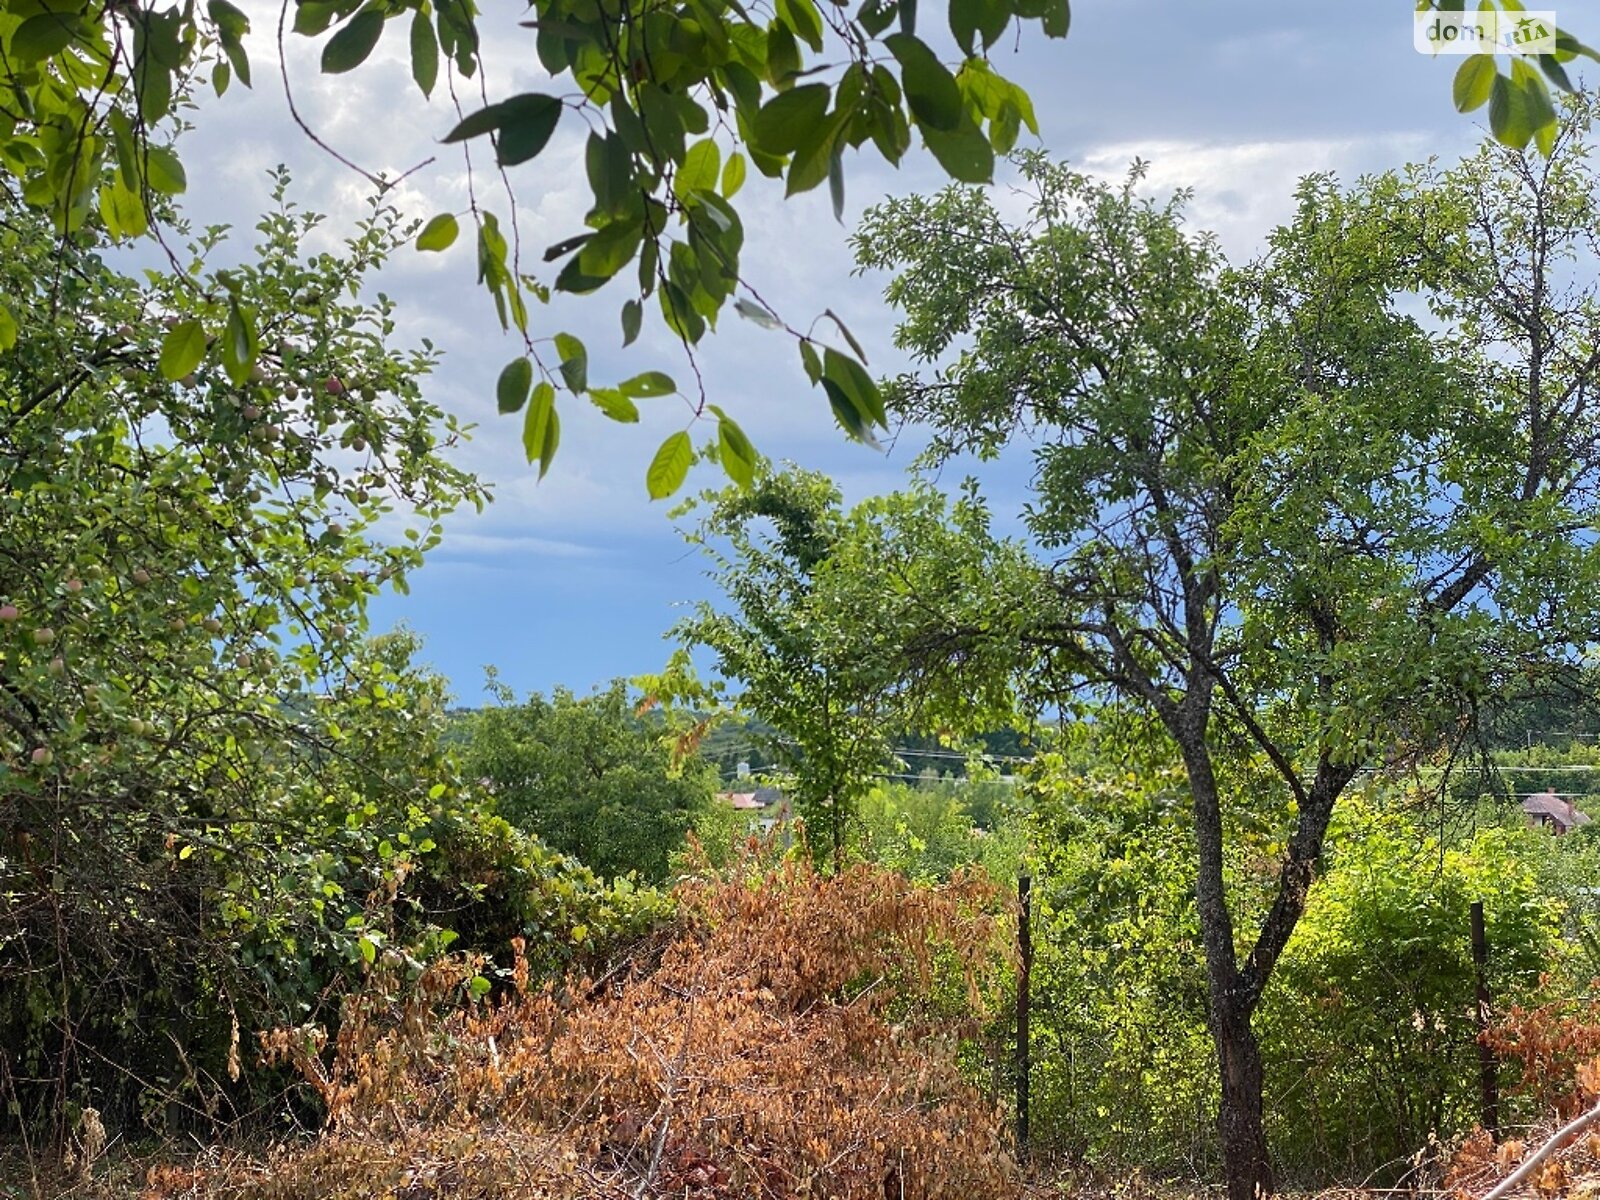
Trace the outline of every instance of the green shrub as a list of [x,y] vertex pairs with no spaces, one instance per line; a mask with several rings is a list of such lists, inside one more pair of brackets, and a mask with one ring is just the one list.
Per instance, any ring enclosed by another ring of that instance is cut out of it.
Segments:
[[1333,839],[1329,870],[1313,887],[1307,909],[1282,959],[1260,1016],[1273,1146],[1285,1169],[1308,1180],[1364,1179],[1376,1171],[1398,1176],[1435,1133],[1444,1139],[1470,1128],[1476,1116],[1477,1076],[1474,967],[1470,941],[1470,904],[1483,900],[1490,953],[1490,990],[1498,1007],[1526,998],[1537,989],[1541,973],[1560,959],[1559,904],[1541,892],[1536,865],[1550,838],[1539,831],[1487,828],[1454,847],[1443,847],[1403,817],[1352,804]]

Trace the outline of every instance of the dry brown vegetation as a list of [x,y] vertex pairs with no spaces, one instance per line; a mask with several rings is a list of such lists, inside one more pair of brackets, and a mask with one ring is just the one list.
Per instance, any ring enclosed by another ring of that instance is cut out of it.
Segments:
[[313,1198],[561,1197],[977,1197],[1016,1194],[1021,1186],[999,1111],[958,1070],[957,1051],[983,1013],[986,972],[1003,963],[1007,938],[989,885],[964,879],[934,890],[867,866],[827,879],[794,860],[752,875],[684,884],[675,925],[602,977],[535,989],[520,962],[495,999],[462,1004],[462,982],[477,966],[455,959],[432,966],[397,1000],[378,970],[365,994],[352,1000],[331,1043],[317,1029],[278,1030],[261,1038],[265,1057],[293,1060],[327,1106],[326,1128],[316,1139],[222,1162],[151,1168],[143,1194],[151,1200],[204,1195],[256,1200]]

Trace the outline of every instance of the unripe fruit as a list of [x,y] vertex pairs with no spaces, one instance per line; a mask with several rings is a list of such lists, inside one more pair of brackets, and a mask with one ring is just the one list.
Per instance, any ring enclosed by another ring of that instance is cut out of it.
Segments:
[[194,388],[197,384],[197,378],[195,374],[191,372],[181,377],[178,383],[187,388]]
[[130,339],[134,336],[135,330],[131,325],[124,323],[118,327],[117,333],[124,340]]
[[284,390],[284,394],[286,398],[292,401],[298,398],[299,392],[299,388],[292,382],[285,386]]
[[53,760],[53,754],[49,748],[41,746],[34,749],[31,755],[31,760],[34,765],[40,767],[48,767]]
[[242,410],[242,415],[246,421],[256,421],[261,415],[261,409],[256,404],[246,404]]
[[141,586],[149,584],[151,577],[148,571],[141,567],[136,569],[132,572],[131,577],[134,583]]
[[70,594],[76,594],[81,592],[84,586],[81,579],[73,578],[66,581],[64,585],[66,591]]
[[253,657],[251,653],[247,652],[238,655],[237,660],[238,665],[242,668],[248,668],[252,665]]
[[348,635],[348,630],[347,626],[341,623],[336,623],[331,626],[329,631],[332,637],[339,639],[343,639]]
[[330,522],[327,528],[329,534],[335,537],[339,537],[343,535],[345,531],[343,525],[338,522]]
[[267,379],[267,372],[259,363],[252,366],[249,377],[250,381],[258,383],[263,382]]
[[64,661],[59,655],[50,660],[48,666],[48,670],[51,675],[60,676],[64,674],[65,668]]
[[37,645],[46,645],[52,642],[55,637],[55,633],[52,628],[47,626],[36,629],[33,633],[33,639]]
[[355,500],[360,504],[365,504],[370,500],[370,495],[366,490],[362,489],[357,491],[354,495]]
[[223,627],[222,622],[214,617],[209,617],[202,622],[203,628],[208,632],[214,634],[221,634]]
[[137,368],[130,366],[123,368],[120,373],[123,380],[131,382],[136,381],[141,377],[141,373]]
[[17,620],[20,614],[18,608],[13,604],[8,604],[0,605],[0,622],[11,622]]
[[365,385],[360,389],[360,393],[361,398],[369,403],[375,401],[376,397],[376,391],[371,385]]
[[165,328],[169,330],[176,328],[181,323],[180,318],[175,315],[170,315],[162,318],[162,323]]
[[293,586],[302,590],[308,586],[309,581],[306,575],[297,573],[293,578]]
[[351,441],[351,449],[358,453],[364,452],[367,448],[367,444],[364,438],[358,436]]
[[278,441],[282,434],[281,428],[277,425],[269,424],[262,429],[262,435],[267,441],[272,442]]

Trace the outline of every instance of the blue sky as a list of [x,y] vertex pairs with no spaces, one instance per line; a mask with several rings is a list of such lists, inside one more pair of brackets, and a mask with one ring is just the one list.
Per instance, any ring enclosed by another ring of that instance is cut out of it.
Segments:
[[[1150,161],[1149,188],[1194,187],[1193,225],[1218,232],[1229,255],[1245,258],[1288,209],[1295,181],[1306,172],[1333,170],[1345,179],[1433,155],[1458,158],[1482,136],[1482,113],[1464,119],[1449,104],[1454,59],[1427,60],[1411,48],[1410,3],[1357,0],[1338,6],[1252,0],[1198,4],[1169,0],[1077,0],[1067,40],[1006,36],[993,64],[1031,92],[1043,131],[1037,144],[1085,169],[1119,175],[1135,156]],[[498,332],[489,301],[475,286],[468,238],[442,257],[404,252],[384,272],[379,286],[397,300],[403,338],[429,337],[446,355],[430,386],[438,403],[479,426],[458,460],[491,483],[497,500],[482,514],[459,513],[407,596],[385,595],[372,609],[375,630],[403,621],[425,637],[425,659],[449,677],[461,702],[480,703],[485,664],[520,692],[564,685],[582,693],[612,678],[658,669],[671,649],[662,636],[688,605],[715,594],[662,504],[647,501],[643,472],[657,444],[690,417],[682,400],[647,401],[640,426],[618,426],[571,401],[563,409],[563,443],[550,475],[538,484],[521,458],[519,423],[494,415],[493,380],[518,347]],[[885,279],[852,277],[846,237],[863,208],[886,195],[933,189],[942,179],[920,149],[897,171],[865,155],[848,159],[845,223],[834,222],[825,191],[783,202],[780,188],[754,176],[739,198],[747,229],[746,272],[791,323],[803,325],[829,307],[845,317],[880,374],[900,367],[892,347],[893,315],[880,300]],[[187,208],[197,221],[235,221],[266,204],[268,167],[290,165],[298,203],[331,214],[330,234],[361,213],[366,184],[311,145],[288,121],[271,42],[277,7],[251,3],[256,89],[207,100],[185,152],[191,185]],[[801,371],[791,341],[729,316],[703,346],[701,365],[711,400],[735,414],[762,452],[833,474],[850,500],[898,487],[921,439],[909,429],[886,455],[848,443]],[[410,177],[393,198],[417,218],[467,206],[461,161],[434,142],[453,122],[444,105],[427,105],[410,84],[402,37],[392,31],[366,66],[352,75],[326,80],[291,33],[289,69],[300,111],[327,142],[367,168],[398,173],[437,153],[440,160]],[[582,228],[582,131],[568,121],[542,155],[514,174],[527,257]],[[610,382],[653,367],[686,378],[681,350],[657,330],[623,353],[616,318],[621,283],[577,302],[559,301],[533,315],[544,334],[570,329],[590,343],[591,378]],[[531,39],[507,10],[490,59],[491,95],[539,87]],[[1025,461],[989,474],[996,513],[1015,511],[1027,485]],[[1561,25],[1600,41],[1600,0],[1558,7]],[[478,179],[491,207],[507,208],[491,179]],[[703,468],[689,486],[713,486],[720,477]]]

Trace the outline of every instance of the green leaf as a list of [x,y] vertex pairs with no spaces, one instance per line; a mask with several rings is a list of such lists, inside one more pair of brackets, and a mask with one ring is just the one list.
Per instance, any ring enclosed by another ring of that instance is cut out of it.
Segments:
[[1463,113],[1473,111],[1489,101],[1497,71],[1493,55],[1475,54],[1464,59],[1456,73],[1453,84],[1453,97],[1456,108]]
[[369,935],[364,934],[358,940],[358,946],[361,958],[369,965],[375,962],[378,947]]
[[596,388],[589,391],[589,398],[608,418],[621,423],[637,423],[640,415],[637,406],[618,388]]
[[662,499],[675,493],[681,486],[693,461],[694,455],[691,439],[687,431],[678,431],[669,436],[659,447],[648,468],[646,478],[648,493],[652,499]]
[[428,221],[418,236],[415,243],[417,250],[438,252],[447,249],[457,239],[459,232],[459,224],[454,214],[444,213],[437,215]]
[[951,31],[961,49],[969,56],[976,54],[992,45],[1002,35],[1011,15],[1009,8],[1000,0],[949,0],[949,20]]
[[1548,157],[1553,153],[1558,127],[1556,122],[1553,120],[1535,128],[1533,140],[1538,150],[1543,156]]
[[242,40],[250,31],[250,21],[244,12],[226,0],[209,0],[208,13],[218,32],[218,37],[228,61],[242,84],[247,87],[251,86],[250,64]]
[[44,12],[28,17],[12,33],[8,53],[21,64],[32,64],[53,56],[68,47],[80,31],[81,26],[77,17],[68,13]]
[[515,165],[532,159],[545,147],[558,123],[562,110],[561,102],[553,97],[537,93],[527,93],[502,102],[499,106],[501,116],[498,137],[497,158],[501,165]]
[[821,357],[817,353],[815,345],[810,339],[802,339],[799,344],[799,350],[802,362],[808,376],[813,384],[820,382],[823,376],[823,369]]
[[814,123],[803,137],[792,158],[786,181],[785,196],[792,196],[817,186],[829,177],[841,134],[849,114],[837,111],[827,119]]
[[643,232],[638,221],[624,218],[611,222],[584,243],[577,257],[582,271],[602,283],[615,275],[634,258],[640,246]]
[[881,394],[872,378],[861,364],[849,356],[828,347],[824,351],[823,381],[831,381],[848,396],[853,407],[875,426],[887,427],[887,418]]
[[676,171],[673,182],[673,191],[679,200],[686,200],[692,192],[700,190],[714,190],[717,186],[721,165],[721,152],[714,140],[708,138],[691,145]]
[[0,303],[0,352],[8,352],[16,345],[20,331],[14,315],[5,304]]
[[753,446],[742,430],[732,418],[722,415],[718,423],[719,457],[725,472],[741,488],[748,489],[752,486],[758,457]]
[[736,152],[730,154],[722,172],[721,191],[724,198],[730,199],[739,191],[746,179],[746,160],[743,155]]
[[956,131],[964,113],[960,92],[954,77],[926,44],[914,37],[896,33],[884,39],[884,44],[901,64],[903,86],[907,102],[916,118],[924,127],[947,132]]
[[241,386],[248,381],[257,356],[258,346],[252,311],[235,300],[229,302],[229,314],[221,343],[223,368],[234,386]]
[[673,394],[677,389],[675,382],[667,375],[658,371],[650,371],[635,376],[617,386],[624,395],[635,398],[651,398]]
[[117,242],[125,238],[142,236],[149,229],[141,195],[127,188],[119,175],[113,175],[110,182],[100,189],[100,210],[108,231]]
[[876,449],[882,449],[865,416],[846,393],[834,381],[824,378],[821,382],[839,425],[851,438]]
[[439,59],[439,47],[433,26],[426,13],[420,9],[414,15],[410,31],[410,53],[413,78],[424,95],[430,97],[437,80]]
[[187,184],[185,171],[174,149],[169,146],[150,146],[147,150],[144,163],[147,181],[152,190],[165,195],[177,195],[185,192]]
[[948,174],[958,181],[977,184],[992,182],[995,155],[993,147],[976,126],[969,123],[954,132],[945,132],[924,127],[922,132],[925,144]]
[[377,9],[363,9],[333,34],[324,47],[321,56],[321,69],[324,74],[336,74],[350,71],[365,61],[375,47],[384,29],[385,19],[383,12]]
[[1071,19],[1070,0],[1049,0],[1042,17],[1042,29],[1047,37],[1057,39],[1067,37]]
[[1504,144],[1520,150],[1537,137],[1541,148],[1553,144],[1556,116],[1546,86],[1538,74],[1521,59],[1513,58],[1511,66],[1511,77],[1496,75],[1491,92],[1489,112],[1491,130],[1496,138]]
[[491,133],[500,127],[501,119],[501,104],[492,104],[471,114],[460,121],[442,140],[446,145]]
[[826,114],[831,90],[825,84],[807,84],[782,93],[769,102],[757,113],[752,125],[752,139],[762,152],[774,155],[784,155],[794,152],[801,144],[805,136]]
[[560,357],[559,370],[568,388],[575,393],[581,393],[587,390],[587,355],[585,346],[580,340],[570,334],[558,333],[554,339],[555,346]]
[[554,407],[555,391],[549,381],[540,381],[534,389],[525,417],[523,433],[523,443],[527,461],[531,464],[537,461],[540,465],[539,479],[544,477],[554,456],[559,440],[559,419]]
[[171,110],[173,90],[173,72],[158,61],[152,54],[147,53],[136,61],[133,79],[140,115],[146,126],[153,126],[165,118]]
[[585,163],[596,212],[614,217],[627,216],[631,202],[636,199],[637,191],[633,187],[633,158],[623,138],[613,130],[603,134],[591,133],[586,145]]
[[528,399],[533,381],[533,363],[526,357],[520,357],[508,363],[502,370],[497,381],[496,392],[498,411],[502,414],[510,414],[519,411]]
[[472,996],[480,998],[488,994],[492,987],[491,981],[482,975],[474,975],[469,981],[469,990]]
[[293,26],[294,32],[305,36],[317,36],[326,31],[334,18],[339,15],[339,5],[333,0],[301,0],[295,7]]
[[1551,83],[1568,94],[1576,94],[1576,90],[1560,61],[1553,55],[1546,54],[1539,56],[1539,66]]
[[164,338],[158,364],[162,377],[169,381],[177,381],[197,369],[204,359],[207,347],[205,334],[200,321],[191,319],[180,323],[171,329]]
[[820,53],[824,48],[822,20],[811,0],[776,0],[776,9],[779,17],[795,35]]
[[641,329],[643,309],[641,303],[637,300],[630,300],[625,302],[622,309],[621,318],[624,340],[622,346],[626,347],[636,340]]
[[776,88],[786,88],[795,76],[800,72],[802,64],[799,49],[794,35],[787,25],[776,21],[767,31],[765,60],[767,80]]

